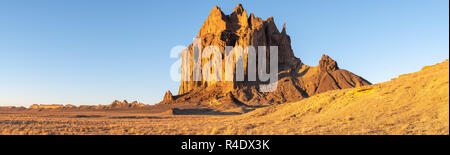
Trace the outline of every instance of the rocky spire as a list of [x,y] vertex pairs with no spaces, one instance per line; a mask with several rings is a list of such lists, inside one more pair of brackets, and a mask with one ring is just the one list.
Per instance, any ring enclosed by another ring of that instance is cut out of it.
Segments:
[[[198,37],[202,39],[202,47],[215,46],[219,48],[224,54],[225,46],[239,46],[246,47],[251,45],[255,47],[262,46],[278,46],[279,68],[281,70],[287,70],[298,67],[301,62],[298,58],[295,57],[290,44],[291,44],[290,37],[286,34],[285,25],[283,29],[283,33],[280,32],[276,25],[273,17],[269,17],[268,19],[264,20],[252,14],[248,16],[246,11],[240,3],[230,15],[225,15],[216,5],[211,11],[208,17],[205,21],[199,32]],[[196,82],[182,81],[180,87],[178,94],[186,93],[194,89],[207,87],[216,84],[216,81],[204,81]],[[234,82],[230,85],[225,85],[231,88],[225,90],[231,90],[238,87],[238,82]],[[188,70],[193,70],[191,69],[186,69],[193,66],[187,66],[182,66],[181,71]],[[246,68],[247,62],[244,58],[244,68]],[[189,50],[192,54],[193,49],[191,44]],[[202,60],[201,66],[203,67],[205,61]],[[216,77],[211,77],[211,79],[219,79]],[[246,84],[244,81],[239,84]]]
[[214,6],[210,13],[208,17],[205,21],[202,27],[199,32],[198,36],[200,37],[210,33],[219,35],[220,33],[226,29],[226,25],[225,16],[224,14],[218,6]]
[[171,94],[171,91],[170,91],[166,92],[166,93],[164,97],[163,102],[169,103],[175,100],[174,99],[172,92]]
[[240,2],[236,8],[235,7],[232,14],[237,13],[237,14],[241,14],[245,11],[241,3]]
[[220,16],[224,15],[220,8],[218,6],[214,6],[211,11],[209,15],[210,16]]
[[251,13],[249,18],[248,21],[248,22],[251,27],[251,29],[258,29],[258,28],[263,26],[263,22],[261,18],[257,17],[254,17],[256,16],[252,13]]
[[244,29],[248,27],[249,26],[248,21],[248,16],[246,11],[243,7],[242,4],[237,4],[239,5],[235,8],[230,16],[231,20],[231,22],[236,22],[239,26],[240,29]]
[[283,28],[281,33],[282,35],[286,35],[286,23],[283,23]]
[[324,54],[323,53],[321,60],[319,62],[319,69],[322,71],[327,72],[331,72],[336,70],[339,69],[337,62],[328,56]]

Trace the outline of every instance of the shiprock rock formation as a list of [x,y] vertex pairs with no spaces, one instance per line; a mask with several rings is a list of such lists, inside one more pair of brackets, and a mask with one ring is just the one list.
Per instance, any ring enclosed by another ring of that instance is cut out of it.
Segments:
[[[197,38],[201,38],[201,47],[214,46],[218,46],[225,56],[225,46],[240,46],[244,48],[251,46],[257,48],[259,46],[266,46],[266,56],[268,56],[270,51],[270,46],[278,46],[278,86],[275,92],[260,92],[259,85],[263,82],[257,81],[248,81],[247,76],[247,54],[244,55],[244,63],[245,81],[206,81],[203,79],[200,81],[186,81],[182,79],[178,95],[174,96],[171,92],[167,92],[161,104],[186,103],[192,103],[217,106],[219,104],[226,104],[233,107],[240,106],[256,106],[276,104],[297,101],[313,95],[331,90],[349,88],[368,85],[372,83],[348,71],[339,68],[337,62],[324,54],[317,67],[313,67],[303,64],[299,58],[295,57],[291,45],[290,37],[287,33],[285,24],[281,32],[278,30],[273,17],[263,20],[253,14],[248,15],[240,3],[230,15],[225,15],[218,6],[214,7],[198,33]],[[189,70],[192,80],[193,65],[191,57],[189,65],[182,65],[181,72]],[[194,47],[192,43],[187,50],[192,56]],[[202,60],[201,67],[203,67],[208,59]]]

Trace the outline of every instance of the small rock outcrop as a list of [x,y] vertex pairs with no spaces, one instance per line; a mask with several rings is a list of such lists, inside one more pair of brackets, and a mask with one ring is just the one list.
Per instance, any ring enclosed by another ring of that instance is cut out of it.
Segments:
[[321,60],[319,62],[319,67],[320,71],[327,72],[331,72],[339,69],[338,65],[336,61],[332,59],[328,56],[324,54],[323,53]]
[[173,102],[175,100],[172,93],[170,92],[172,91],[170,91],[166,92],[166,93],[162,102],[162,103],[169,104]]

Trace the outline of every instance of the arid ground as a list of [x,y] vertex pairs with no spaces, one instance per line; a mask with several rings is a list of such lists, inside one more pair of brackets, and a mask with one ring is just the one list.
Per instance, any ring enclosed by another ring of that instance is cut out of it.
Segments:
[[4,110],[0,110],[0,134],[4,135],[13,134],[45,134],[58,135],[71,134],[82,135],[99,134],[103,135],[116,134],[146,135],[185,134],[193,135],[236,134],[349,134],[403,135],[416,134],[449,135],[449,64],[448,60],[437,65],[425,67],[419,72],[403,75],[388,82],[362,87],[331,91],[313,96],[298,102],[284,104],[262,108],[240,115],[220,113],[207,113],[203,114],[194,112],[177,114],[172,111],[121,110],[115,111],[72,111]]

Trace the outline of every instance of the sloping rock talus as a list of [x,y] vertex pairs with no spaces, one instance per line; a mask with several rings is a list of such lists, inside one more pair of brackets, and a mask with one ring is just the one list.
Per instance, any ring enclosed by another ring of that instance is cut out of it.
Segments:
[[245,126],[248,124],[265,124],[255,128],[249,133],[258,134],[285,133],[285,131],[293,131],[286,134],[300,135],[304,134],[359,135],[373,134],[380,135],[439,135],[449,135],[449,60],[434,65],[423,67],[423,69],[417,72],[402,75],[389,81],[373,85],[350,89],[330,91],[316,95],[300,101],[296,102],[262,108],[243,115],[232,122],[227,122],[227,124],[234,124],[237,126]]
[[[234,76],[232,81],[208,81],[202,78],[200,81],[187,80],[182,78],[178,94],[174,96],[169,91],[165,96],[161,104],[184,103],[197,103],[209,105],[225,102],[233,102],[233,105],[268,105],[296,101],[313,95],[331,90],[370,85],[370,82],[348,71],[339,68],[337,62],[323,54],[318,66],[314,67],[303,64],[299,58],[295,57],[291,45],[291,40],[287,32],[285,23],[280,33],[275,23],[273,17],[264,20],[252,14],[248,15],[246,11],[240,3],[230,15],[225,15],[218,6],[214,7],[205,21],[198,34],[197,38],[200,38],[201,47],[214,46],[219,47],[223,55],[221,60],[225,61],[225,46],[240,46],[244,48],[251,46],[255,47],[262,46],[266,46],[266,56],[270,55],[270,46],[278,46],[278,85],[276,90],[272,92],[261,92],[259,87],[262,82],[258,80],[254,81],[248,80],[248,54],[244,53],[243,59],[245,79],[244,81],[237,81]],[[193,79],[194,72],[193,59],[192,56],[188,62],[182,62],[181,73],[189,71],[190,79]],[[195,47],[192,43],[187,50],[191,56],[195,54],[193,51]],[[203,67],[207,61],[212,59],[202,59],[199,67]],[[236,58],[233,58],[234,64],[236,64]],[[222,68],[223,73],[225,69],[223,65]],[[237,66],[233,66],[234,72]],[[227,98],[226,100],[220,98]]]

